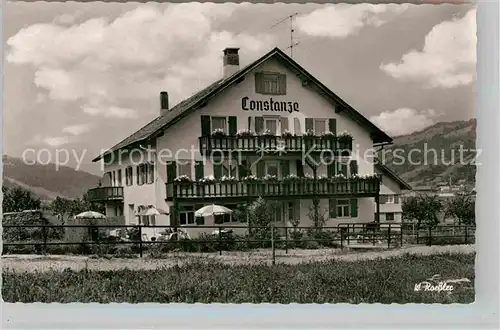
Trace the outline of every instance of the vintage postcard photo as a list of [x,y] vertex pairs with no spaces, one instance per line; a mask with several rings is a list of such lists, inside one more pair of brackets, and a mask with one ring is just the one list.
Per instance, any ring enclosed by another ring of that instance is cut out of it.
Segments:
[[469,304],[475,301],[476,173],[480,152],[476,147],[476,5],[337,4],[87,3],[4,3],[4,50],[2,296],[5,302],[40,303],[298,303]]

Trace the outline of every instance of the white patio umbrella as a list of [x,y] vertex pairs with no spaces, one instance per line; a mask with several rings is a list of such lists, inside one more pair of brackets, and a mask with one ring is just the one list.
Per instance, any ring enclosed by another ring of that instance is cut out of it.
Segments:
[[203,217],[208,216],[226,214],[230,214],[234,212],[230,209],[226,207],[218,205],[213,204],[201,208],[196,211],[195,212],[195,216],[198,217]]
[[86,219],[102,219],[107,217],[103,214],[98,212],[92,211],[86,211],[76,215],[75,218]]
[[148,209],[147,209],[144,215],[149,216],[166,215],[170,214],[164,210],[157,208],[153,207]]

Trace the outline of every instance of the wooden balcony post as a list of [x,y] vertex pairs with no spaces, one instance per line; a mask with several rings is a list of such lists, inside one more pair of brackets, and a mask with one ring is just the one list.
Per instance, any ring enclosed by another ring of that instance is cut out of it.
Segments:
[[378,192],[377,193],[375,197],[376,209],[375,217],[375,221],[376,223],[380,223],[380,196]]

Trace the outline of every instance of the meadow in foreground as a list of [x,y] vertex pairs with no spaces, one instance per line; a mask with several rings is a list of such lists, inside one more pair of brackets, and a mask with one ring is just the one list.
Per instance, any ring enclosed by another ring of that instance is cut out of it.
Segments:
[[[98,271],[90,270],[74,271],[70,270],[39,273],[19,273],[4,268],[2,294],[5,302],[58,302],[62,303],[77,302],[94,302],[107,303],[111,302],[206,303],[472,303],[474,299],[474,254],[448,254],[420,256],[407,254],[402,257],[351,262],[334,261],[314,262],[295,265],[226,265],[214,262],[195,262],[166,269]],[[467,278],[470,282],[453,284],[453,290],[448,292],[414,291],[415,285],[437,274],[442,281]]]

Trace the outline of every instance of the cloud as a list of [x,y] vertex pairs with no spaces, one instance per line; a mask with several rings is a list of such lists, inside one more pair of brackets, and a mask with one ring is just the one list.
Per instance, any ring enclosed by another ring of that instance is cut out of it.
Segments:
[[408,108],[400,108],[393,111],[385,111],[376,116],[369,117],[371,121],[387,133],[394,136],[409,134],[413,132],[421,130],[436,123],[439,115],[436,111],[431,109],[424,111],[420,111]]
[[241,47],[241,62],[245,63],[264,53],[274,45],[270,36],[266,34],[258,35],[238,34],[215,29],[214,22],[230,17],[239,4],[208,4],[190,3],[186,4],[169,4],[163,11],[154,5],[141,5],[114,20],[103,18],[94,18],[73,26],[62,26],[54,23],[36,24],[22,29],[7,41],[9,47],[6,60],[11,63],[32,66],[35,70],[34,84],[45,91],[51,100],[80,103],[82,112],[95,116],[132,119],[137,117],[134,107],[158,99],[159,91],[168,90],[172,106],[222,76],[222,49],[229,46]]
[[427,87],[437,87],[450,88],[462,85],[467,85],[474,81],[476,73],[476,45],[477,41],[476,32],[476,9],[473,9],[464,16],[460,18],[455,18],[450,21],[446,21],[434,26],[425,38],[423,49],[421,51],[413,50],[403,55],[400,61],[381,65],[380,68],[388,74],[398,79],[405,80],[418,80],[424,82]]
[[130,119],[137,118],[138,114],[136,110],[127,108],[123,108],[115,106],[101,107],[96,107],[84,106],[83,109],[84,112],[92,116],[102,116],[106,118],[121,118],[125,119],[126,118]]
[[66,133],[77,136],[89,131],[91,129],[91,125],[89,124],[78,124],[76,125],[65,126],[67,127],[63,128],[63,132]]
[[74,24],[78,17],[79,18],[83,13],[83,11],[78,10],[73,13],[66,13],[56,17],[52,22],[60,25],[70,25]]
[[33,143],[38,144],[42,144],[47,145],[51,147],[59,147],[63,145],[67,144],[72,140],[67,136],[48,136],[44,137],[40,135],[36,135],[27,143],[29,144]]
[[405,11],[409,8],[409,4],[385,4],[375,5],[366,3],[357,5],[343,4],[330,5],[325,8],[318,9],[306,15],[297,17],[296,23],[299,30],[309,35],[319,37],[342,38],[358,33],[363,27],[370,26],[379,26],[386,23],[392,17]]

